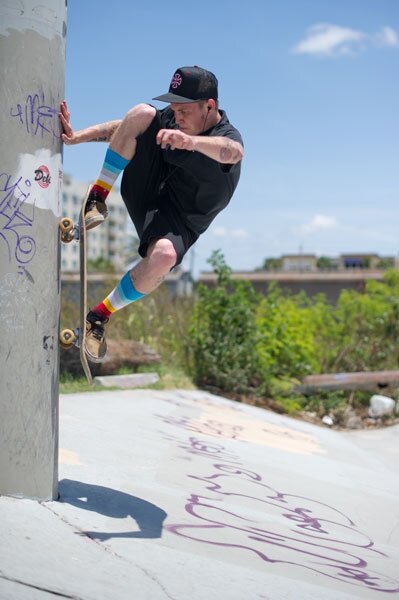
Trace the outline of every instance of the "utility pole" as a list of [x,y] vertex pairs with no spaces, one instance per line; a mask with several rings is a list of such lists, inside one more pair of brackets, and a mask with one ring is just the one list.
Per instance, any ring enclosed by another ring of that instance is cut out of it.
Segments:
[[15,2],[0,0],[0,267],[0,494],[45,500],[58,498],[58,410],[59,354],[58,336],[60,305],[60,252],[58,224],[61,213],[62,155],[58,115],[60,102],[64,95],[64,81],[66,26],[66,0],[26,0]]

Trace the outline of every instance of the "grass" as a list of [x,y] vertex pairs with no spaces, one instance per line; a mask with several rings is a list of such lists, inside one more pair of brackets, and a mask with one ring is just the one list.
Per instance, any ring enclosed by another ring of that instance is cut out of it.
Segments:
[[[157,372],[159,376],[159,381],[151,386],[144,386],[149,389],[163,390],[170,389],[196,389],[190,378],[180,369],[174,366],[157,365],[150,367],[142,367],[137,370],[142,373],[149,372]],[[60,393],[67,394],[88,392],[109,391],[123,389],[116,387],[104,387],[94,383],[90,385],[84,376],[75,376],[65,373],[60,376]],[[133,372],[126,368],[122,368],[116,373],[122,375],[130,374]]]

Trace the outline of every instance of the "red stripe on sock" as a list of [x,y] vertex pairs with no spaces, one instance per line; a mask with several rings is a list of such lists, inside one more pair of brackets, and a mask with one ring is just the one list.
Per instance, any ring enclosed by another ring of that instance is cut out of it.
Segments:
[[92,193],[94,192],[98,194],[105,200],[109,193],[109,191],[95,183],[91,189],[90,193]]
[[93,312],[102,317],[107,318],[112,314],[106,307],[102,301],[101,303],[91,310]]

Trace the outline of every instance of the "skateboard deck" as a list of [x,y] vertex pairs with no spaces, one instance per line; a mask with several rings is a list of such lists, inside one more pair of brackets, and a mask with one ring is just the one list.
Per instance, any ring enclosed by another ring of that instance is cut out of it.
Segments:
[[80,258],[80,310],[79,327],[73,330],[67,329],[60,332],[60,343],[65,348],[69,348],[73,345],[79,347],[80,357],[80,361],[87,380],[91,385],[92,381],[92,376],[85,350],[86,328],[87,300],[87,253],[85,215],[86,206],[90,190],[90,185],[84,197],[79,215],[78,223],[74,224],[67,216],[60,221],[61,239],[64,243],[68,243],[74,240],[79,240]]
[[78,222],[79,230],[80,262],[80,319],[79,338],[80,359],[84,372],[89,383],[92,383],[92,377],[85,350],[86,328],[87,302],[87,251],[86,236],[85,213],[90,187],[89,187],[84,198],[81,209]]

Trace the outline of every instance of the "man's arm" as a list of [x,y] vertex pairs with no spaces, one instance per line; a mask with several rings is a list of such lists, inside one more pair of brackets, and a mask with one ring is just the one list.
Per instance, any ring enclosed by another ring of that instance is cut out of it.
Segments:
[[234,164],[243,159],[243,146],[238,142],[226,137],[212,136],[190,136],[179,130],[161,129],[157,135],[157,143],[163,148],[170,146],[171,150],[180,149],[190,151],[197,151],[223,164]]
[[78,144],[83,142],[104,141],[110,141],[114,133],[120,124],[122,120],[116,120],[101,124],[95,125],[89,127],[75,132],[72,128],[70,122],[70,115],[65,100],[61,104],[61,109],[59,116],[63,132],[61,135],[63,142],[68,145]]

